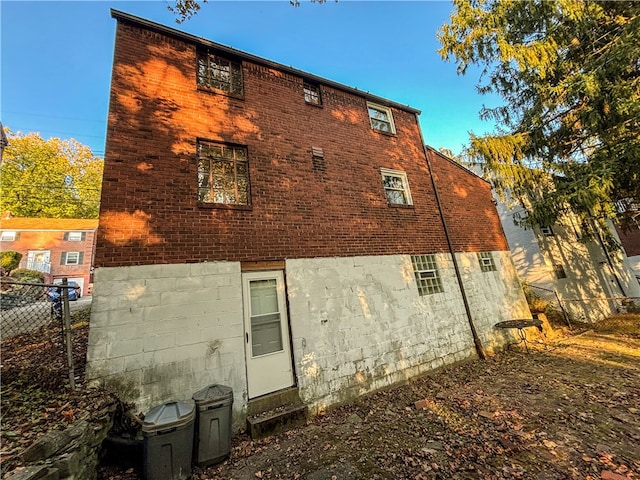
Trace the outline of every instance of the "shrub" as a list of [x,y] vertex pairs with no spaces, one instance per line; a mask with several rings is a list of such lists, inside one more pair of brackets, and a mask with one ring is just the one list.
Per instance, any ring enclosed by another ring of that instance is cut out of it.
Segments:
[[45,278],[43,273],[35,270],[25,269],[18,269],[11,272],[11,277],[16,280],[21,282],[32,283],[44,283]]
[[4,251],[0,253],[0,266],[7,274],[18,267],[23,255],[21,253],[14,251]]

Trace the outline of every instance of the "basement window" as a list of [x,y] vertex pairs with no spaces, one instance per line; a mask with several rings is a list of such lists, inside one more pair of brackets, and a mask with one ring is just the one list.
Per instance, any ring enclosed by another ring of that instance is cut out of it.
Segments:
[[444,292],[436,260],[434,255],[416,255],[411,257],[413,267],[419,295],[422,296]]
[[553,230],[551,226],[542,226],[540,229],[542,234],[545,236],[554,236],[554,234]]
[[480,267],[482,272],[496,271],[496,266],[491,252],[478,252],[477,255]]
[[554,264],[553,267],[554,274],[557,280],[558,279],[562,279],[567,278],[567,276],[562,264]]
[[368,112],[372,129],[383,133],[394,134],[396,133],[392,115],[391,109],[385,106],[367,102]]
[[219,90],[235,96],[243,96],[243,86],[242,63],[213,54],[207,51],[199,51],[197,55],[197,86]]
[[250,192],[248,158],[246,147],[230,145],[206,141],[199,141],[197,146],[198,154],[198,201],[203,204],[241,206],[246,206],[250,204]]

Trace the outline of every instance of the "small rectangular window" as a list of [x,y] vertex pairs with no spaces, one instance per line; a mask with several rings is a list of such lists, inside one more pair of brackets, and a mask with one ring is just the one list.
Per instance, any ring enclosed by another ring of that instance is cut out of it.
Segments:
[[392,134],[396,133],[391,110],[390,108],[380,105],[367,102],[367,107],[372,129],[386,133]]
[[551,226],[542,226],[540,229],[542,234],[545,236],[554,236],[554,233]]
[[83,241],[85,238],[85,232],[66,232],[65,235],[65,240],[68,241]]
[[303,83],[304,98],[306,103],[314,105],[321,105],[321,101],[320,90],[319,86],[306,82]]
[[415,256],[411,256],[412,263],[417,284],[418,290],[420,296],[444,292],[438,269],[436,260],[434,255],[417,255]]
[[16,240],[18,235],[16,231],[2,231],[1,235],[0,236],[0,241],[7,241],[7,242]]
[[382,179],[386,197],[389,205],[412,205],[412,200],[409,188],[407,177],[405,172],[383,168],[381,168]]
[[477,255],[480,267],[482,272],[496,271],[495,263],[491,252],[478,252]]
[[63,265],[81,265],[83,261],[83,252],[62,252],[61,263]]
[[197,146],[198,152],[198,201],[207,204],[250,205],[249,171],[247,149],[243,147],[205,141],[199,141]]
[[242,64],[205,51],[199,51],[197,55],[197,84],[201,87],[219,89],[232,95],[243,96],[243,85]]
[[556,279],[562,279],[567,278],[567,276],[562,264],[554,264],[553,267],[554,272]]

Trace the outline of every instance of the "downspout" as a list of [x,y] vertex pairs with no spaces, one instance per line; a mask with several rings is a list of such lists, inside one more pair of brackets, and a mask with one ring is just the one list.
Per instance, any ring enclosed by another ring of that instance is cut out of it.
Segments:
[[[431,152],[425,145],[421,130],[419,127],[420,137],[428,168],[440,217],[442,222],[449,251],[452,256],[455,273],[461,293],[467,317],[475,346],[476,351],[480,359],[485,360],[487,356],[484,349],[474,324],[458,263],[452,244],[447,224],[442,207],[430,159],[431,157]],[[418,123],[418,118],[416,113],[416,120]]]

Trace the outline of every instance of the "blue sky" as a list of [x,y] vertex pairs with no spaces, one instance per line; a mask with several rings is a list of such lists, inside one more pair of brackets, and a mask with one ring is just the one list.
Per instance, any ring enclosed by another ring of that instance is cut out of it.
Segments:
[[110,7],[182,30],[219,43],[420,109],[420,120],[426,143],[438,148],[445,147],[458,154],[468,139],[468,132],[483,133],[493,130],[493,124],[479,120],[478,114],[483,104],[495,105],[496,99],[478,95],[474,87],[479,77],[474,71],[462,78],[456,74],[455,64],[444,62],[437,53],[436,31],[450,15],[451,3],[442,1],[343,1],[318,4],[303,0],[299,8],[291,7],[288,0],[219,2],[212,0],[205,4],[197,16],[178,26],[167,8],[170,2],[161,0],[140,2],[118,1],[2,1],[0,5],[1,35],[0,121],[14,132],[39,132],[43,137],[73,138],[91,147],[95,155],[103,156],[116,20],[110,17]]

